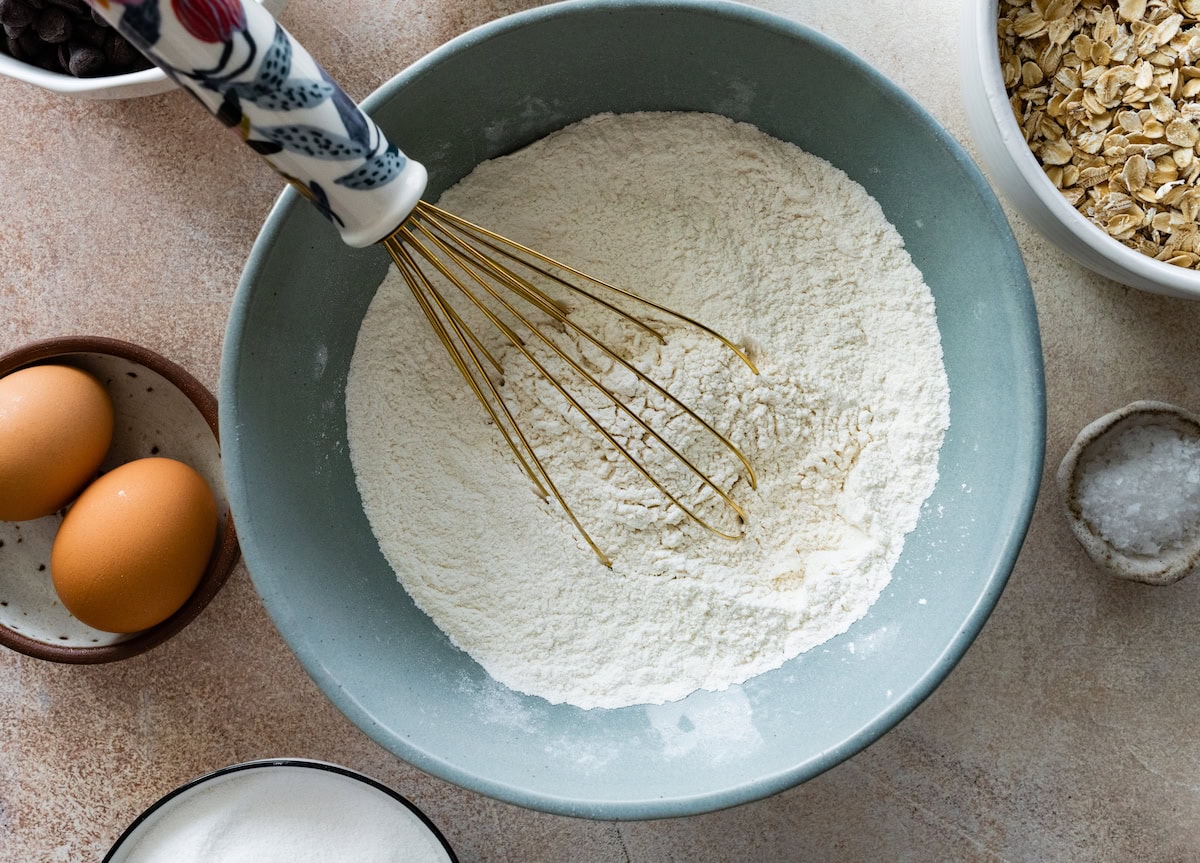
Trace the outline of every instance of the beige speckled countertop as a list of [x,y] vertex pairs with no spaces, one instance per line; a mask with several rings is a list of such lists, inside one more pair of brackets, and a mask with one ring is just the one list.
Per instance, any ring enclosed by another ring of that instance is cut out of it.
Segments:
[[[442,827],[463,861],[657,861],[1092,860],[1183,861],[1200,859],[1200,579],[1156,589],[1116,581],[1093,569],[1060,515],[1052,473],[1078,429],[1097,416],[1138,398],[1157,398],[1200,410],[1200,304],[1155,297],[1108,282],[1072,263],[1011,216],[1036,292],[1045,351],[1049,423],[1045,478],[1033,525],[1009,585],[978,640],[942,687],[874,746],[807,784],[763,801],[709,815],[660,822],[606,823],[543,815],[493,801],[421,774],[372,743],[318,693],[269,622],[241,564],[213,604],[181,636],[141,657],[102,667],[58,666],[0,652],[0,862],[97,860],[138,811],[182,781],[231,762],[281,755],[321,758],[361,769],[408,795]],[[189,368],[215,392],[227,310],[245,257],[281,182],[178,92],[133,101],[84,102],[0,80],[0,351],[53,334],[96,333],[144,343]],[[292,0],[282,19],[357,99],[442,41],[486,20],[538,4],[532,0],[366,0],[350,4]],[[969,137],[956,83],[957,0],[761,0],[756,4],[815,26],[874,63],[912,93],[963,142]]]

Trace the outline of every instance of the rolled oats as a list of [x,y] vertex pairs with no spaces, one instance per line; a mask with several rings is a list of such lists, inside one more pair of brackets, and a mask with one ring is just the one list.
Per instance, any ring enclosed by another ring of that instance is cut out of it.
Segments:
[[1152,257],[1181,267],[1200,268],[1200,93],[1200,0],[1000,0],[997,32],[1001,68],[1012,109],[1028,145],[1055,186],[1078,211],[1117,240]]

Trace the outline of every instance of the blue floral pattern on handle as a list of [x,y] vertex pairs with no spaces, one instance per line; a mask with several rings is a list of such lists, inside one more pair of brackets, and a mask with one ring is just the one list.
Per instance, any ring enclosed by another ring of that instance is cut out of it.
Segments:
[[425,168],[406,157],[358,107],[296,40],[258,2],[240,0],[87,0],[130,41],[269,162],[339,228],[348,243],[361,246],[382,240],[403,221],[424,191]]

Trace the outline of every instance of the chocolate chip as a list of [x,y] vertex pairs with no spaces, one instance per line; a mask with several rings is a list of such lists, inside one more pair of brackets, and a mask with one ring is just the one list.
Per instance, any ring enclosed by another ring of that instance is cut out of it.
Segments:
[[10,26],[23,28],[32,24],[35,18],[35,11],[24,3],[17,0],[0,0],[0,23],[4,24],[6,28]]
[[32,28],[28,28],[21,33],[17,40],[20,44],[22,49],[27,56],[37,56],[48,52],[46,44],[42,42]]
[[42,41],[49,44],[59,44],[67,41],[71,34],[71,24],[64,10],[57,7],[50,7],[41,12],[34,23],[34,30]]
[[70,73],[78,77],[92,77],[102,74],[106,61],[105,55],[103,51],[86,43],[72,40],[70,44],[70,52],[67,67]]
[[126,40],[114,32],[104,43],[103,49],[109,63],[115,68],[127,68],[144,60],[143,56]]

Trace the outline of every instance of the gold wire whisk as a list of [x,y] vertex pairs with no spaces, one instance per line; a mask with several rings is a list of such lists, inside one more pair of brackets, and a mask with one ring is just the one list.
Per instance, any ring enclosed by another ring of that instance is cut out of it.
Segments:
[[[666,341],[660,330],[599,293],[631,301],[697,329],[724,344],[756,375],[758,370],[745,351],[712,328],[652,300],[596,278],[423,201],[384,244],[446,351],[500,432],[521,467],[542,497],[553,497],[592,550],[609,567],[612,559],[596,544],[554,482],[487,369],[503,374],[501,364],[445,292],[447,285],[502,334],[505,341],[520,353],[591,427],[668,500],[698,524],[718,536],[733,540],[742,537],[747,516],[744,508],[704,472],[549,335],[547,325],[537,323],[519,304],[523,302],[549,320],[555,328],[575,334],[672,404],[737,460],[750,488],[758,483],[751,462],[731,440],[652,378],[571,317],[569,307],[548,294],[534,280],[554,285],[574,296],[595,303],[662,343]],[[737,516],[739,532],[721,529],[680,499],[594,416],[563,378],[547,367],[510,321],[535,339],[617,411],[629,419]]]

